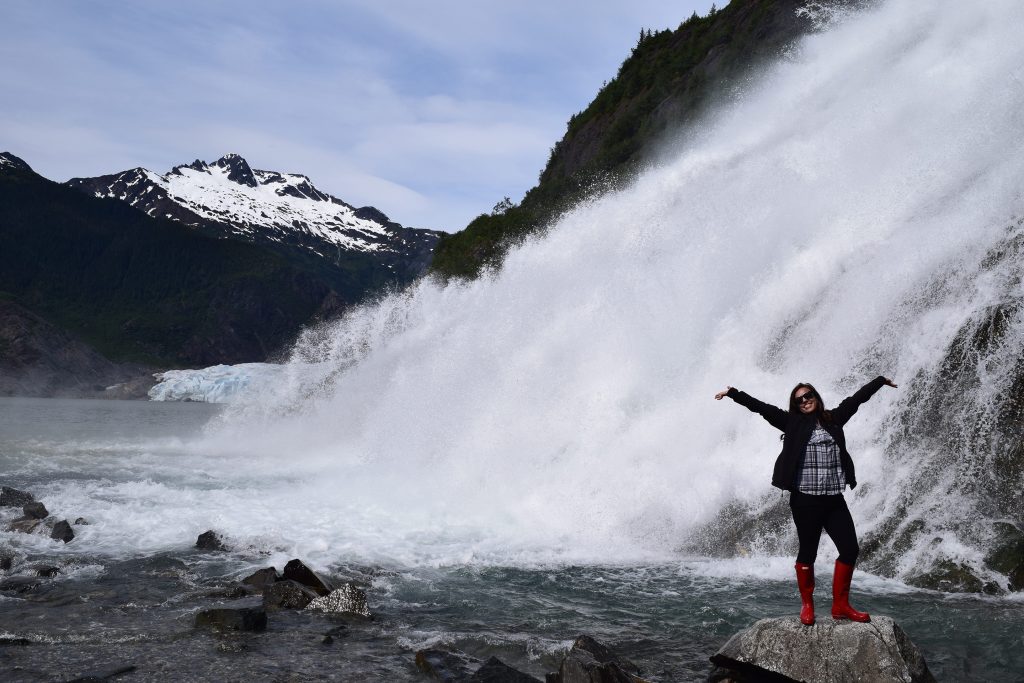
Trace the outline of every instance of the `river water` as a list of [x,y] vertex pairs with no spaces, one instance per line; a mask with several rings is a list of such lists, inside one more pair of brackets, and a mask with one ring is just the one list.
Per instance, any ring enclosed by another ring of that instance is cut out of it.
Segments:
[[[38,565],[59,566],[60,573],[26,592],[6,590],[0,598],[0,638],[29,640],[27,645],[0,644],[5,681],[52,681],[134,665],[133,680],[420,680],[412,661],[417,648],[452,646],[484,659],[492,655],[537,676],[555,668],[577,634],[590,634],[634,661],[655,681],[699,681],[709,670],[708,657],[733,633],[761,617],[796,614],[797,600],[790,557],[759,555],[724,560],[672,554],[630,562],[576,562],[473,555],[474,539],[452,548],[453,531],[423,529],[423,554],[416,560],[416,539],[404,539],[405,549],[389,553],[368,546],[385,531],[357,527],[351,518],[294,501],[319,544],[291,534],[282,491],[306,487],[305,474],[290,472],[287,457],[272,467],[202,451],[204,431],[222,410],[206,404],[0,398],[0,468],[4,484],[34,492],[58,519],[84,517],[90,524],[75,526],[76,538],[67,545],[43,537],[0,531],[0,544],[16,552],[16,564],[7,578],[32,575]],[[858,573],[855,605],[896,619],[919,646],[940,681],[1020,680],[1024,672],[1024,602],[1017,597],[962,596],[915,589],[893,580]],[[192,628],[195,611],[223,602],[226,588],[258,567],[283,564],[297,555],[338,580],[352,580],[366,589],[373,620],[335,618],[299,612],[273,612],[266,633],[225,637]],[[234,516],[253,521],[241,547],[224,555],[194,549],[196,536],[208,528],[231,528],[241,538]],[[347,626],[331,645],[322,644],[323,636],[342,622]],[[242,508],[222,511],[208,501],[228,501]],[[828,602],[819,590],[819,616],[826,616]],[[280,511],[283,521],[276,527],[269,522]],[[361,523],[384,518],[364,515]]]

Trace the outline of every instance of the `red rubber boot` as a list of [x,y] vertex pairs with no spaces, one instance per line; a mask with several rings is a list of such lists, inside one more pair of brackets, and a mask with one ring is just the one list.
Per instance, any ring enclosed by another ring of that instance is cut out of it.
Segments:
[[832,618],[837,620],[846,619],[861,623],[870,622],[870,614],[855,610],[849,603],[849,593],[854,566],[837,560],[835,564],[833,583],[833,591]]
[[813,625],[815,621],[813,598],[813,594],[815,586],[813,565],[796,563],[795,568],[797,577],[797,581],[802,603],[802,607],[800,613],[800,620],[803,625]]

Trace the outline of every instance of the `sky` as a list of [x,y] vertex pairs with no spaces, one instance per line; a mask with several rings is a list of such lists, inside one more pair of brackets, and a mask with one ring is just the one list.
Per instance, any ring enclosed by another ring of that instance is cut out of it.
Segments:
[[307,174],[318,188],[356,206],[373,205],[407,226],[457,231],[506,196],[517,202],[534,183],[571,115],[585,107],[631,51],[642,28],[673,29],[695,11],[704,15],[713,3],[702,0],[520,0],[514,3],[479,0],[318,0],[270,3],[196,0],[163,3],[64,0],[2,3],[0,21],[5,28],[0,48],[0,151],[10,151],[52,180],[107,174],[140,166],[160,173],[198,158],[210,162],[231,151],[244,156],[254,168]]

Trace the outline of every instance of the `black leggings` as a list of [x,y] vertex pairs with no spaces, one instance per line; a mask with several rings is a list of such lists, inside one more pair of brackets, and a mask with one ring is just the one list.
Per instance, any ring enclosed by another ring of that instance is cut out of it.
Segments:
[[812,565],[816,558],[821,533],[824,529],[834,542],[839,552],[839,560],[850,565],[855,565],[859,552],[859,548],[852,518],[842,494],[832,495],[812,495],[793,492],[790,499],[790,505],[799,540],[798,563]]

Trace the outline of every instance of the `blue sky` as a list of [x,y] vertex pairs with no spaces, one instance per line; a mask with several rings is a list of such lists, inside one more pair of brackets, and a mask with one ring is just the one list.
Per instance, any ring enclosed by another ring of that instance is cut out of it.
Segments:
[[110,173],[138,166],[160,172],[197,158],[210,161],[230,151],[243,155],[256,168],[308,174],[318,187],[358,206],[372,204],[406,225],[457,230],[507,195],[516,201],[532,186],[571,114],[584,108],[629,52],[641,28],[674,28],[694,11],[705,14],[711,1],[522,0],[512,3],[463,0],[355,0],[270,3],[187,1],[168,3],[98,1],[5,3],[0,10],[5,35],[0,47],[0,148],[22,157],[40,173],[55,180]]

